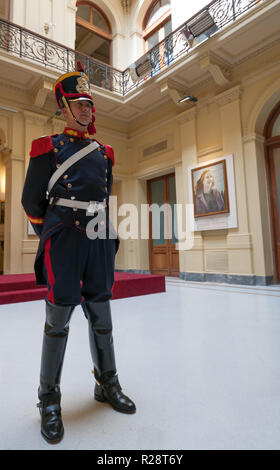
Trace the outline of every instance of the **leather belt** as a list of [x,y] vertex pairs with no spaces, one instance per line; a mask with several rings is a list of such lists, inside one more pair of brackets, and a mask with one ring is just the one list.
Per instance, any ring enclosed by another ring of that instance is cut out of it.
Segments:
[[68,207],[75,209],[82,209],[87,211],[87,215],[93,215],[100,210],[103,211],[106,209],[106,200],[102,201],[103,202],[97,201],[87,201],[89,202],[83,201],[73,200],[62,198],[57,198],[51,197],[49,201],[50,205],[58,205]]

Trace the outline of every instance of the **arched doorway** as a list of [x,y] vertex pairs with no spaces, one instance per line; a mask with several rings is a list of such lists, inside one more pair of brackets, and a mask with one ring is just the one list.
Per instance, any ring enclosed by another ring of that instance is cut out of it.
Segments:
[[275,277],[278,282],[280,282],[280,101],[275,107],[269,117],[265,129],[265,135],[266,139],[265,143],[266,149],[266,157],[268,176],[268,182],[271,212],[271,222],[273,242],[273,248],[275,272]]

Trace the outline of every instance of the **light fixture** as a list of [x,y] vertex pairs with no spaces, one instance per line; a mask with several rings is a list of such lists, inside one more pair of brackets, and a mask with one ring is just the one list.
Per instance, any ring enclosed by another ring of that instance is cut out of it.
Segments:
[[193,102],[197,102],[198,100],[197,98],[191,95],[186,95],[177,101],[179,102],[177,103],[183,103],[189,101]]
[[44,24],[44,29],[46,36],[49,33],[50,29],[50,28],[54,28],[56,27],[56,23],[52,23],[46,22]]

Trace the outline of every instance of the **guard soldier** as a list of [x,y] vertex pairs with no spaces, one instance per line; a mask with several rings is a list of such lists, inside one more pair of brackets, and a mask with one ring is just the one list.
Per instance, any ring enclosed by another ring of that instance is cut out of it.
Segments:
[[[43,339],[38,406],[41,414],[41,433],[48,443],[57,443],[62,439],[64,430],[61,414],[61,401],[60,380],[67,341],[71,316],[76,305],[80,304],[88,321],[90,347],[94,369],[95,384],[94,395],[96,400],[109,403],[115,410],[126,413],[134,413],[136,409],[135,405],[122,391],[118,379],[115,361],[110,306],[111,291],[114,280],[114,262],[119,242],[118,238],[109,237],[109,199],[112,183],[112,167],[114,163],[114,154],[113,149],[90,138],[89,134],[96,133],[93,100],[90,91],[89,79],[84,72],[82,65],[78,62],[78,71],[62,75],[54,84],[54,91],[58,105],[66,120],[67,125],[62,134],[43,137],[32,142],[30,160],[22,195],[22,204],[26,214],[40,240],[34,266],[37,285],[47,285],[48,291],[46,299],[46,318]],[[101,214],[105,214],[98,226],[103,225],[103,236],[96,236],[96,225],[90,230],[92,220]]]

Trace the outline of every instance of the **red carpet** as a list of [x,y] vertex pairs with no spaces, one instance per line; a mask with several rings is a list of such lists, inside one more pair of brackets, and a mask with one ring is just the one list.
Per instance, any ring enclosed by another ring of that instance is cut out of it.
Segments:
[[[13,274],[11,275],[0,275],[0,305],[5,304],[21,302],[44,299],[48,289],[45,287],[36,286],[34,274]],[[160,275],[141,274],[137,274],[121,272],[116,272],[114,285],[112,291],[114,299],[124,298],[161,292],[165,292],[165,277]]]

